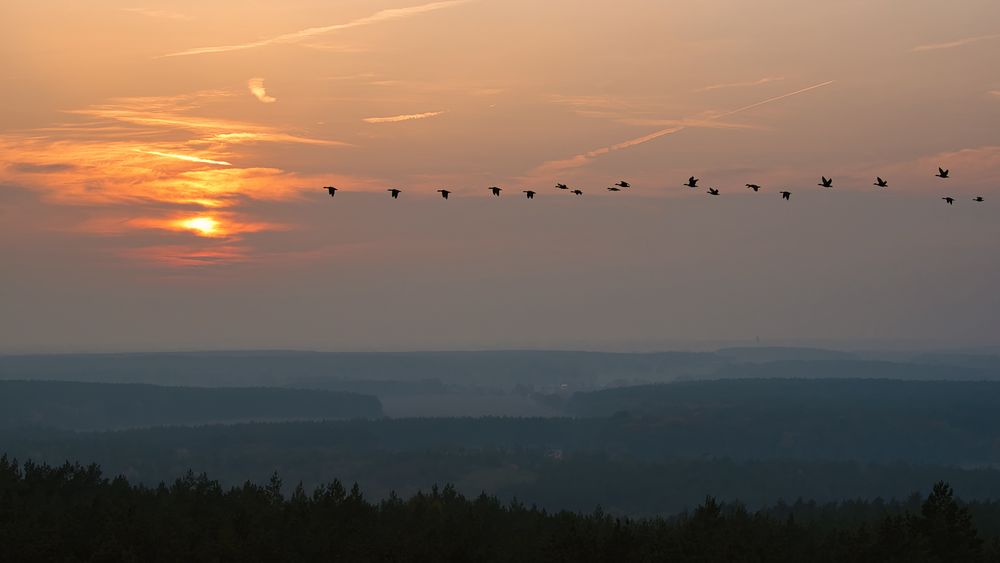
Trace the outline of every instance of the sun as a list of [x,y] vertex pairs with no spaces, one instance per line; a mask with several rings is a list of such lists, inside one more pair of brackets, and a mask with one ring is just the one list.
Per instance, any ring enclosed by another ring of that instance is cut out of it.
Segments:
[[178,223],[182,228],[190,230],[201,236],[209,237],[218,235],[219,227],[219,222],[211,217],[200,216],[182,220]]

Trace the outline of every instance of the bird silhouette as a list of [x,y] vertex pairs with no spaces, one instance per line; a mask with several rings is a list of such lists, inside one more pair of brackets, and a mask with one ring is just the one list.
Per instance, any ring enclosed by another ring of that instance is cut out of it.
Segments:
[[624,180],[620,180],[619,182],[614,185],[617,186],[621,188],[627,188],[631,187],[629,182],[628,182]]
[[569,189],[567,185],[562,183],[558,183],[554,186],[558,189],[564,190],[568,190]]
[[759,192],[760,186],[755,184],[746,184],[746,188],[751,189],[755,192]]
[[942,199],[948,203],[949,205],[953,205],[954,201],[955,201],[954,198],[950,197],[943,197],[940,199]]
[[622,190],[619,187],[613,186],[606,189],[613,192],[618,192]]
[[441,194],[443,198],[447,200],[451,191],[444,189],[440,189],[436,191]]
[[782,191],[780,192],[782,199],[786,200],[790,200],[791,191]]
[[981,196],[976,196],[978,197],[973,198],[973,201],[979,202],[983,202],[984,200],[985,199]]
[[823,176],[820,184],[816,184],[819,186],[823,187],[828,188],[832,187],[833,180],[832,178],[828,179],[824,176]]
[[715,196],[720,195],[719,189],[715,188],[709,188],[707,192],[709,194]]
[[582,191],[578,189],[575,189],[570,192],[574,194],[575,195],[582,195],[583,193]]
[[938,170],[938,174],[936,174],[936,177],[939,177],[945,179],[949,178],[949,170],[939,167]]
[[327,187],[322,188],[328,191],[330,196],[334,197],[336,192],[338,191],[338,188],[330,186],[325,186]]
[[530,190],[526,190],[522,192],[525,193],[527,199],[533,199],[536,193],[535,191]]
[[689,178],[687,183],[682,185],[692,188],[696,188],[698,183],[699,179],[693,176]]
[[391,196],[393,199],[397,199],[402,190],[398,189],[389,189],[386,191],[390,192]]
[[488,188],[494,196],[499,197],[501,194],[502,189],[496,186]]
[[886,187],[888,186],[888,182],[880,177],[876,177],[876,181],[873,185],[880,187]]

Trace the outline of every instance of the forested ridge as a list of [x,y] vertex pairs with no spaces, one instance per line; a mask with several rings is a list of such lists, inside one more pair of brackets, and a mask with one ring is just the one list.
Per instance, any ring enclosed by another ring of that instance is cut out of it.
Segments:
[[752,512],[737,504],[721,504],[710,497],[692,511],[670,519],[629,519],[610,516],[597,507],[592,513],[548,512],[516,502],[504,503],[488,495],[468,499],[448,486],[402,498],[394,495],[377,503],[366,501],[358,485],[348,488],[336,480],[309,493],[301,485],[285,496],[277,473],[266,486],[250,483],[228,489],[204,475],[189,474],[157,487],[136,486],[122,477],[107,479],[97,466],[19,464],[5,456],[0,459],[0,561],[305,561],[328,560],[371,561],[930,561],[995,561],[1000,555],[997,533],[981,534],[977,528],[981,521],[996,530],[1000,504],[992,502],[961,503],[947,484],[939,481],[927,497],[906,502],[861,501],[824,506],[800,503]]
[[0,381],[0,428],[36,426],[74,430],[89,430],[261,420],[342,419],[383,416],[381,405],[377,397],[350,392],[257,387],[208,388],[163,386],[144,384],[112,384],[58,381],[13,381]]

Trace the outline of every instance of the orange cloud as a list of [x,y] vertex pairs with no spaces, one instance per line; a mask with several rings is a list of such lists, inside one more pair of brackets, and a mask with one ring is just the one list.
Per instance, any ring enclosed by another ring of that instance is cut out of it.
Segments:
[[414,114],[408,114],[384,117],[371,117],[362,119],[364,122],[373,124],[401,122],[406,121],[424,119],[441,115],[445,113],[444,111],[437,111],[435,112],[429,112]]
[[[960,192],[995,190],[995,186],[1000,185],[1000,146],[981,146],[939,153],[920,158],[915,161],[900,163],[887,167],[891,173],[897,173],[901,178],[909,180],[909,185],[916,187],[932,187],[936,190],[944,190]],[[950,169],[951,179],[942,181],[934,177],[938,166]]]
[[273,103],[277,101],[277,99],[267,94],[267,92],[264,86],[262,78],[253,78],[248,81],[248,88],[253,96],[263,103]]
[[143,150],[139,149],[133,149],[137,152],[168,158],[172,158],[189,162],[220,165],[227,166],[232,166],[229,162],[213,160],[190,155],[177,154]]
[[346,145],[338,141],[301,137],[261,124],[208,117],[208,105],[232,97],[231,93],[214,91],[173,97],[119,98],[104,104],[67,112],[71,119],[51,127],[0,134],[0,180],[41,192],[47,201],[61,205],[91,206],[88,220],[70,228],[97,235],[117,236],[132,231],[150,231],[140,239],[147,242],[157,231],[168,237],[186,233],[196,239],[226,240],[227,252],[185,255],[172,246],[168,262],[206,264],[252,253],[242,235],[286,229],[282,225],[253,218],[243,211],[251,201],[293,200],[302,196],[304,186],[322,186],[324,179],[289,172],[279,168],[242,164],[257,157],[244,149],[249,143],[290,143],[329,146]]

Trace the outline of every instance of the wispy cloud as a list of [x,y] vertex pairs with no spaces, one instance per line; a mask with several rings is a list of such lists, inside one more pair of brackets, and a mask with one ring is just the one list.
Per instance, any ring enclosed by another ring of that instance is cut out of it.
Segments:
[[722,89],[757,86],[766,84],[772,82],[784,80],[784,77],[776,76],[778,77],[766,77],[755,80],[738,82],[716,84],[708,86],[695,90],[695,92],[702,92]]
[[438,111],[434,112],[428,112],[416,114],[408,114],[384,117],[374,117],[364,118],[363,121],[367,123],[377,124],[384,123],[391,123],[423,119],[438,116],[447,113],[444,111]]
[[955,48],[987,40],[991,40],[1000,38],[1000,34],[984,35],[964,38],[948,42],[921,45],[913,47],[912,52],[918,52]]
[[392,20],[402,19],[467,3],[472,0],[444,0],[411,7],[387,9],[379,11],[374,14],[345,23],[309,28],[255,41],[238,44],[195,48],[163,55],[167,57],[186,56],[237,51],[277,44],[284,44],[297,43],[309,38],[347,29],[365,26]]
[[[655,140],[659,138],[677,133],[691,127],[698,122],[698,118],[687,118],[684,120],[680,120],[678,125],[674,125],[642,136],[604,147],[585,152],[566,159],[547,161],[539,166],[533,171],[533,175],[541,174],[583,166],[594,158],[616,151],[625,149]],[[768,104],[830,85],[835,81],[828,81],[767,99],[729,111],[711,114],[699,121],[713,121],[744,112]]]
[[[324,139],[317,139],[286,133],[274,127],[250,122],[207,117],[196,114],[204,112],[203,104],[234,95],[230,92],[209,92],[174,96],[117,98],[106,103],[65,112],[72,115],[91,117],[93,121],[82,123],[65,124],[55,128],[48,128],[43,131],[69,133],[74,131],[90,136],[103,133],[115,139],[156,136],[166,130],[187,131],[195,133],[195,137],[186,142],[191,145],[224,144],[259,142],[288,143],[333,146],[351,146],[346,142]],[[108,122],[126,123],[129,127],[117,127]]]
[[355,146],[346,142],[333,140],[317,139],[276,132],[260,131],[262,132],[242,132],[220,133],[201,139],[191,140],[187,144],[211,144],[216,143],[229,144],[266,142],[326,146]]
[[161,19],[182,20],[187,20],[192,18],[184,14],[162,10],[142,8],[123,8],[122,11],[148,17]]
[[633,117],[640,112],[640,108],[635,102],[618,97],[599,95],[566,95],[559,94],[550,96],[551,102],[568,108],[576,114],[584,117],[610,119],[628,118]]
[[358,73],[360,74],[341,75],[337,75],[329,76],[322,78],[325,80],[344,81],[355,80],[370,79],[375,77],[377,75],[374,73]]
[[[185,263],[220,264],[256,255],[260,238],[248,239],[247,234],[285,230],[285,226],[255,217],[267,209],[256,202],[296,200],[304,196],[304,187],[343,183],[362,187],[374,181],[327,173],[322,177],[245,163],[271,157],[246,145],[257,143],[289,143],[323,145],[344,145],[338,141],[302,137],[265,124],[211,117],[217,108],[225,108],[236,92],[215,91],[173,96],[119,98],[98,105],[67,112],[68,120],[50,127],[0,133],[0,183],[23,186],[43,195],[45,201],[90,208],[89,219],[67,227],[75,231],[105,236],[141,231],[142,236],[126,237],[140,254],[150,249],[147,257],[172,266]],[[174,246],[168,254],[158,255],[153,249],[164,241],[176,242],[178,235],[190,235],[184,245]],[[227,252],[204,254],[206,239],[225,245]]]
[[152,151],[137,149],[133,149],[137,152],[167,158],[171,158],[195,163],[212,164],[226,166],[232,166],[231,163],[224,161],[213,160],[190,155]]
[[12,163],[9,165],[11,170],[18,172],[32,174],[44,174],[72,170],[77,167],[73,164],[58,162],[46,164],[24,163]]
[[251,94],[263,103],[273,103],[278,100],[268,94],[264,86],[263,78],[251,78],[248,82],[248,88]]
[[731,123],[710,119],[697,119],[693,118],[681,119],[662,119],[640,118],[622,118],[615,121],[627,125],[641,126],[660,127],[666,128],[680,126],[691,128],[726,129],[761,129],[760,126],[749,124],[735,123]]

